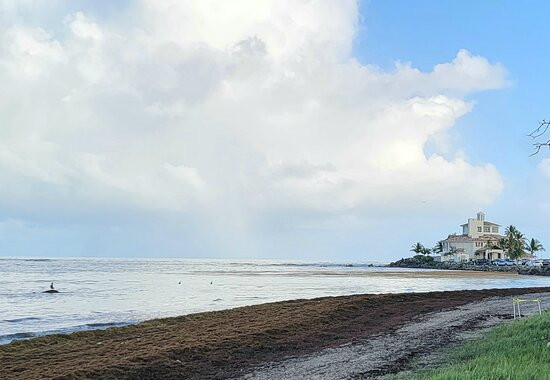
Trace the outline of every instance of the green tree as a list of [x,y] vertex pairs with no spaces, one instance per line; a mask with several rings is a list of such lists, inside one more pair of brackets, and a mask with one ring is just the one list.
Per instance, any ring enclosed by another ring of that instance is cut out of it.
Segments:
[[433,253],[436,254],[441,254],[443,251],[443,243],[444,242],[440,241],[432,248]]
[[413,244],[410,251],[414,252],[417,254],[424,254],[426,248],[419,242],[415,243],[417,244]]
[[536,239],[532,238],[529,242],[529,243],[525,245],[525,249],[533,256],[536,256],[536,253],[540,251],[545,251],[545,249],[541,243]]
[[508,250],[508,256],[512,259],[517,259],[521,257],[525,253],[524,248],[526,245],[526,238],[515,226],[511,225],[505,229],[507,252]]
[[505,236],[509,239],[513,238],[519,232],[517,228],[515,226],[511,225],[507,227],[506,226],[505,232]]
[[506,250],[508,249],[508,240],[505,238],[500,238],[496,244],[499,249]]

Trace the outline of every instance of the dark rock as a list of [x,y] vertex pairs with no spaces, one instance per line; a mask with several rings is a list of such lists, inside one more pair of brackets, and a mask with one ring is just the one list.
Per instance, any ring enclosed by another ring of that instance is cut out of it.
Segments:
[[469,262],[460,263],[454,262],[441,262],[427,259],[427,258],[421,255],[410,258],[403,258],[387,265],[390,267],[413,268],[426,269],[462,270],[493,272],[515,272],[521,275],[535,275],[550,276],[550,266],[546,266],[541,268],[537,267],[529,267],[516,265],[510,266],[498,266],[487,264],[479,265]]

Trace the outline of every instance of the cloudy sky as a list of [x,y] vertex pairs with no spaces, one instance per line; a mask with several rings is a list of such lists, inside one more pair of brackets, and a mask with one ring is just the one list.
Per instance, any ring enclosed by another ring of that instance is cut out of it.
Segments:
[[392,0],[246,0],[224,1],[142,0],[126,1],[0,0],[0,256],[76,256],[268,258],[351,261],[389,260],[405,256],[412,242],[420,241],[430,246],[483,209],[489,220],[505,225],[514,224],[528,236],[534,236],[550,246],[550,152],[530,157],[531,144],[526,135],[542,118],[550,118],[548,95],[550,47],[543,24],[550,8],[545,1],[532,1],[527,5],[511,1],[418,1],[413,4]]

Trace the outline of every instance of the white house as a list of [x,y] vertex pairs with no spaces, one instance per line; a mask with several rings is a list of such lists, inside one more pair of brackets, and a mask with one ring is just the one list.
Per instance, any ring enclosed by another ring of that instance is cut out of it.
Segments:
[[486,259],[491,260],[508,258],[507,253],[501,249],[494,248],[500,239],[505,237],[500,234],[500,225],[485,220],[485,214],[482,212],[478,212],[476,218],[470,218],[467,223],[462,225],[462,235],[453,234],[449,235],[445,240],[442,240],[443,250],[441,256],[441,261],[455,261],[459,262],[477,259]]

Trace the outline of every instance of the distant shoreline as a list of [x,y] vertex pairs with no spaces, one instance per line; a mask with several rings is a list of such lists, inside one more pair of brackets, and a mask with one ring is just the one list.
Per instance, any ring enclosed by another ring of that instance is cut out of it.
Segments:
[[475,271],[478,272],[495,272],[516,273],[520,275],[550,276],[550,266],[540,267],[529,267],[522,265],[499,266],[488,264],[479,265],[469,262],[456,262],[448,261],[444,262],[436,261],[418,261],[413,258],[404,258],[386,265],[386,267],[395,268],[426,269],[449,270]]
[[148,321],[136,325],[62,335],[52,335],[0,346],[0,378],[26,379],[51,378],[61,376],[95,378],[215,378],[219,379],[239,376],[269,362],[276,362],[289,357],[296,357],[390,333],[422,316],[496,296],[505,297],[529,293],[550,293],[550,287],[416,293],[354,295],[278,302]]

